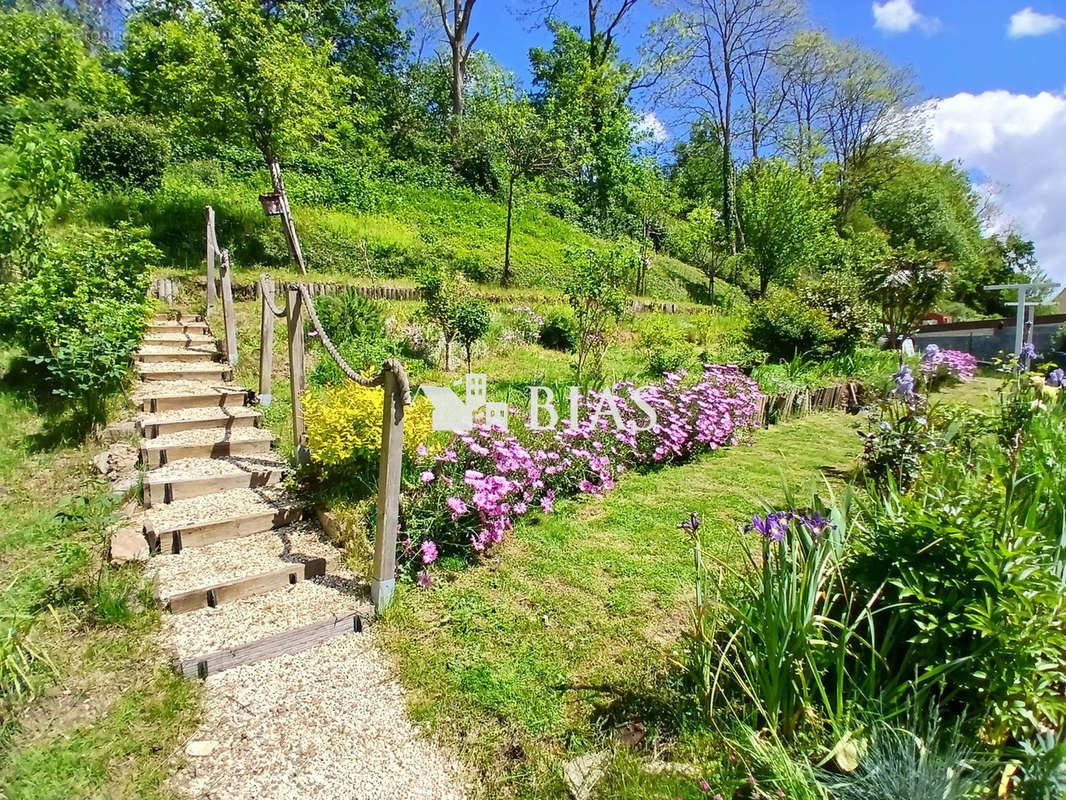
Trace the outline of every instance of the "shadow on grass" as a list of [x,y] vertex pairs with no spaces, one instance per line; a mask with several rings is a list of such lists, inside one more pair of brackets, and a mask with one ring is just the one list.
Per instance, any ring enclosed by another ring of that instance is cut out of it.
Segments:
[[80,408],[72,406],[68,401],[48,392],[46,376],[32,360],[22,357],[14,357],[9,360],[4,371],[0,376],[0,393],[19,404],[33,407],[42,420],[40,429],[23,436],[23,445],[29,453],[49,452],[62,446],[79,443],[93,429],[94,420]]

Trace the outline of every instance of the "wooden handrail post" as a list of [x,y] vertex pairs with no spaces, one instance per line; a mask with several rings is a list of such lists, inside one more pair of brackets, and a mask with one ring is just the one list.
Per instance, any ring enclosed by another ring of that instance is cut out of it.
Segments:
[[221,254],[220,263],[223,315],[225,335],[225,345],[227,361],[232,366],[236,365],[238,361],[236,322],[234,305],[233,301],[231,271],[228,250],[222,250]]
[[217,243],[215,231],[215,215],[212,206],[205,206],[206,226],[206,250],[207,272],[206,294],[207,312],[213,311],[216,305],[215,260],[217,249]]
[[307,446],[302,404],[302,397],[306,388],[304,336],[301,295],[297,284],[289,284],[287,292],[287,304],[286,313],[288,333],[288,344],[292,406],[294,445],[297,461],[303,465],[309,458],[309,451]]
[[261,328],[260,367],[258,400],[260,405],[269,406],[272,399],[272,356],[275,319],[270,307],[274,298],[274,282],[272,278],[264,275],[261,279],[262,309]]
[[374,557],[374,571],[371,583],[371,599],[379,615],[389,604],[395,589],[396,547],[403,440],[404,406],[398,397],[399,390],[395,373],[389,369],[385,374],[383,422],[379,472],[379,483],[377,503],[377,521]]

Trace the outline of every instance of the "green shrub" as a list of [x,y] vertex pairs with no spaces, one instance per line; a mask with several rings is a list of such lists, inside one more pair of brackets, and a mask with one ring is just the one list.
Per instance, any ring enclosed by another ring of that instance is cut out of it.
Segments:
[[320,321],[327,334],[336,343],[372,338],[384,339],[385,335],[384,317],[381,305],[375,301],[359,295],[354,287],[349,287],[345,291],[316,298],[314,304]]
[[701,360],[699,348],[689,342],[684,333],[667,318],[662,316],[654,316],[641,327],[639,337],[639,345],[649,376],[660,377],[667,372],[676,372],[698,368]]
[[43,370],[46,383],[53,393],[67,398],[84,409],[88,421],[94,424],[103,421],[107,394],[118,388],[129,369],[131,354],[140,342],[146,317],[152,307],[146,295],[149,271],[162,257],[141,231],[125,228],[81,231],[49,243],[40,268],[34,276],[7,287],[3,294],[0,322]]
[[539,339],[541,345],[550,349],[567,352],[572,352],[576,349],[578,337],[576,321],[572,313],[567,310],[557,309],[548,313],[540,330]]
[[861,282],[854,276],[845,272],[828,270],[801,282],[798,293],[801,302],[812,308],[824,310],[831,324],[839,333],[835,346],[835,353],[849,353],[870,338],[877,316],[876,308],[863,299]]
[[170,156],[170,144],[165,132],[153,125],[136,117],[109,117],[90,122],[82,128],[82,142],[77,161],[77,170],[83,177],[100,185],[153,190],[159,187]]
[[464,346],[466,354],[467,368],[470,372],[472,359],[471,354],[473,345],[487,334],[491,324],[491,316],[488,305],[485,301],[474,298],[468,298],[461,302],[455,312],[454,319],[458,340]]
[[765,298],[754,302],[750,307],[746,330],[748,339],[752,346],[768,353],[771,360],[790,360],[798,354],[810,358],[824,358],[836,352],[840,344],[841,332],[834,327],[824,309],[810,307],[794,291],[778,288]]

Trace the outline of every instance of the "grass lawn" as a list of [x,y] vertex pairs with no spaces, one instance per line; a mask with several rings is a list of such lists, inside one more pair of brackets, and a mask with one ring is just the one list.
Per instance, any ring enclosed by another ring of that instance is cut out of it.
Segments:
[[89,461],[95,448],[58,443],[31,400],[10,384],[5,357],[0,362],[0,487],[0,617],[4,638],[0,644],[6,659],[14,627],[29,626],[24,640],[43,658],[34,662],[31,681],[39,696],[31,700],[13,696],[12,675],[5,660],[0,666],[4,700],[0,744],[0,797],[33,800],[67,800],[71,798],[168,798],[163,784],[198,713],[198,686],[175,675],[152,643],[159,616],[136,566],[113,570],[104,565],[109,528],[118,506],[104,484],[90,478]]
[[[656,737],[657,732],[685,726],[674,709],[660,707],[669,653],[686,621],[693,583],[690,545],[675,525],[692,510],[700,514],[711,553],[725,564],[738,564],[744,555],[738,528],[764,501],[780,502],[786,481],[798,494],[848,469],[859,451],[855,417],[823,413],[757,433],[753,444],[702,457],[686,465],[626,476],[607,497],[561,502],[555,515],[523,521],[488,562],[444,575],[430,591],[407,590],[377,629],[397,657],[412,713],[462,750],[484,776],[483,797],[563,797],[560,761],[604,744],[615,729],[636,718],[646,727],[649,750],[664,746],[684,749],[683,739]],[[614,786],[612,796],[687,796],[695,784],[689,777],[642,776],[636,760],[623,753],[613,759],[606,780]],[[695,748],[689,751],[658,754],[696,764],[716,756]]]

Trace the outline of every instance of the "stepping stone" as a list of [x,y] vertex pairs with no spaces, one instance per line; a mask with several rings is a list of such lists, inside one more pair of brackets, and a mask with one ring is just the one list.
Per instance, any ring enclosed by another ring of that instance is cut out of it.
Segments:
[[144,381],[132,393],[133,402],[142,406],[143,411],[154,413],[170,410],[216,406],[217,407],[234,407],[248,404],[252,393],[245,387],[220,381],[208,382],[192,380]]
[[145,569],[156,582],[156,595],[171,613],[179,614],[220,605],[295,584],[301,581],[325,575],[329,566],[335,566],[340,557],[338,551],[321,537],[321,530],[308,522],[247,536],[237,541],[223,541],[173,554],[158,555],[148,562]]
[[310,578],[267,593],[248,596],[220,605],[165,617],[163,622],[166,638],[173,646],[173,653],[181,672],[189,677],[203,677],[225,669],[262,660],[285,652],[298,652],[335,636],[361,631],[367,628],[374,612],[368,598],[368,587],[342,566],[324,576]]
[[168,434],[191,430],[214,429],[231,429],[257,426],[261,413],[248,406],[238,406],[231,408],[213,406],[178,409],[142,415],[138,422],[142,437],[149,439]]
[[184,430],[141,440],[141,461],[147,468],[154,468],[170,462],[185,458],[207,458],[270,453],[275,436],[270,430],[253,427],[240,427],[229,430],[214,428]]
[[280,485],[252,489],[248,488],[226,490],[152,507],[145,512],[143,525],[152,553],[175,553],[232,539],[239,539],[291,524],[302,518],[303,506]]
[[230,366],[205,360],[200,362],[188,363],[170,360],[161,362],[145,363],[136,363],[136,369],[142,381],[192,380],[210,382],[225,382],[232,376],[232,370]]
[[256,456],[237,456],[225,458],[194,458],[175,461],[147,473],[143,482],[144,504],[149,507],[236,488],[255,488],[279,484],[284,476],[284,463],[273,453]]

